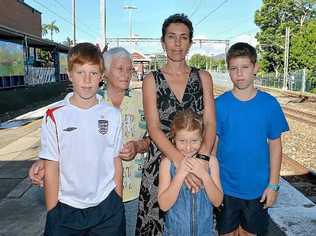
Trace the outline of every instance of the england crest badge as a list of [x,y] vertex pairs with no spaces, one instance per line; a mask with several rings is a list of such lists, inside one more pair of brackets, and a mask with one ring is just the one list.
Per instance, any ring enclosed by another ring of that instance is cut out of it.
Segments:
[[108,120],[98,120],[98,126],[100,134],[104,135],[107,134],[108,130]]

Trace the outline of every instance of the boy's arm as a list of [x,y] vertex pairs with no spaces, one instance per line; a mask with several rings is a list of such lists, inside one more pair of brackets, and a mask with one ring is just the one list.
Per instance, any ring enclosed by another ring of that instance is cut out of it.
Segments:
[[116,185],[115,190],[117,194],[121,197],[123,197],[123,172],[122,161],[119,157],[120,150],[121,150],[123,146],[122,127],[122,118],[121,113],[119,113],[118,118],[118,126],[115,135],[114,139],[115,147],[114,153],[117,155],[114,159],[114,181]]
[[58,201],[59,180],[59,162],[55,161],[45,160],[44,163],[45,170],[44,187],[46,207],[48,211],[54,208],[56,205]]
[[280,138],[273,140],[269,140],[270,161],[270,177],[269,182],[272,184],[278,184],[279,182],[280,173],[282,158],[282,149],[281,138]]
[[117,157],[117,158],[114,159],[114,163],[115,171],[114,180],[116,185],[115,190],[117,194],[121,197],[123,196],[123,172],[122,163],[121,159]]
[[[269,184],[276,185],[280,184],[279,183],[280,172],[282,159],[282,150],[281,137],[273,140],[269,140],[270,161],[270,173]],[[278,191],[274,190],[268,186],[265,190],[261,199],[261,202],[265,202],[264,208],[272,207],[275,202],[276,202]]]
[[57,130],[58,132],[57,126],[57,122],[52,109],[48,109],[42,121],[41,134],[41,149],[39,153],[40,158],[44,159],[44,167],[45,171],[44,184],[45,190],[44,188],[46,206],[48,210],[53,209],[56,205],[58,201],[59,183],[59,161],[60,157],[58,137]]

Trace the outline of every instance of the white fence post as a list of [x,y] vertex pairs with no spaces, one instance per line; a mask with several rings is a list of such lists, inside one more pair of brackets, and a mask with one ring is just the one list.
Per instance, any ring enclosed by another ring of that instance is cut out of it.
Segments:
[[303,71],[302,82],[301,91],[303,94],[306,90],[306,68],[304,68]]

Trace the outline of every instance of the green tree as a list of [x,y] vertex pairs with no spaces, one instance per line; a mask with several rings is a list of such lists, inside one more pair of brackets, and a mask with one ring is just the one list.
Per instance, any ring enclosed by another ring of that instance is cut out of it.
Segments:
[[226,63],[225,59],[217,58],[211,58],[210,60],[210,64],[209,68],[214,71],[226,71]]
[[293,69],[299,69],[304,68],[312,70],[316,70],[316,20],[312,20],[314,21],[310,21],[303,26],[302,27],[300,31],[292,37],[291,42],[290,54],[292,58],[292,65]]
[[[316,19],[305,24],[301,29],[299,33],[293,36],[291,46],[290,54],[292,57],[292,63],[295,69],[307,68],[307,80],[316,81]],[[315,89],[314,91],[316,91],[316,87]]]
[[200,69],[205,69],[209,67],[210,63],[210,57],[203,55],[199,54],[194,54],[190,59],[189,61],[189,65]]
[[[261,31],[257,33],[256,37],[259,44],[258,48],[260,55],[260,59],[261,69],[267,72],[275,72],[277,73],[283,70],[284,64],[284,51],[285,31],[286,27],[290,27],[291,31],[291,39],[296,37],[302,30],[309,21],[315,19],[316,13],[313,7],[316,2],[316,0],[263,0],[262,6],[255,14],[255,22]],[[295,59],[294,55],[290,54],[290,58],[289,65],[290,69],[294,69],[297,67],[296,62],[301,59],[299,57]]]
[[225,59],[221,58],[215,58],[204,55],[198,54],[193,54],[189,61],[189,65],[200,69],[212,70],[219,71],[226,71],[226,64]]
[[58,27],[55,23],[57,22],[55,20],[50,23],[48,24],[43,24],[42,27],[42,35],[45,36],[49,33],[50,33],[50,40],[54,41],[53,40],[53,35],[54,33],[58,33],[59,32],[59,28]]

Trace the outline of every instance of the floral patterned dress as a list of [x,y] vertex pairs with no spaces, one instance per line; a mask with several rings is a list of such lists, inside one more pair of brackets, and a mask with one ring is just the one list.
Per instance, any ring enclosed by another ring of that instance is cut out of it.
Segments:
[[[150,142],[149,153],[147,159],[144,164],[143,173],[139,199],[139,205],[136,231],[136,235],[150,236],[153,235],[162,235],[163,229],[163,212],[159,209],[158,200],[158,191],[159,173],[160,157],[161,153],[153,141]],[[175,116],[176,112],[191,108],[191,109],[201,115],[204,109],[202,84],[199,76],[198,69],[192,67],[188,80],[182,100],[180,102],[173,93],[168,84],[163,74],[160,70],[153,72],[156,86],[157,106],[159,114],[161,126],[161,130],[169,137],[171,123]]]

